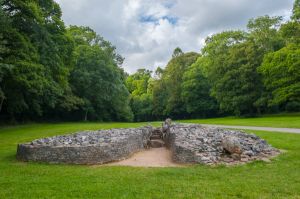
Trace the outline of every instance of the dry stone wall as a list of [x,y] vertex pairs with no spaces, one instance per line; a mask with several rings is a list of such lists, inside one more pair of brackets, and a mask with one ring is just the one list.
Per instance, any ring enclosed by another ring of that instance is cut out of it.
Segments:
[[29,143],[19,144],[17,150],[17,159],[24,161],[33,161],[55,163],[82,164],[100,164],[120,160],[125,158],[136,152],[140,151],[146,147],[152,131],[152,127],[144,127],[140,128],[122,129],[117,129],[93,131],[86,131],[68,135],[46,138],[35,140]]

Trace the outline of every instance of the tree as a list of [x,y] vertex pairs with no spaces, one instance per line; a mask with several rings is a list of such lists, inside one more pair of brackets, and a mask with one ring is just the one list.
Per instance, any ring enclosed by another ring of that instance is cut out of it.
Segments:
[[204,59],[200,56],[195,63],[185,71],[183,76],[182,91],[182,98],[186,108],[187,113],[190,114],[190,117],[202,117],[215,116],[217,113],[217,104],[214,98],[210,97],[210,92],[211,86],[206,76],[205,78],[205,73],[203,70],[203,63]]
[[139,96],[133,96],[132,94],[130,103],[134,116],[134,121],[140,122],[143,121],[149,121],[153,120],[152,109],[152,95],[148,93],[146,93]]
[[[9,73],[10,71],[10,66],[3,63],[3,54],[6,53],[7,49],[6,44],[7,44],[5,40],[3,39],[3,35],[2,31],[0,31],[0,84],[0,114],[2,109],[3,103],[6,98],[5,94],[1,85],[3,85],[3,77]],[[0,30],[4,30],[7,26],[8,20],[4,13],[2,9],[0,9]],[[1,6],[3,3],[3,1],[1,0],[0,3]]]
[[[27,4],[17,1],[4,1],[2,6],[4,14],[8,19],[5,29],[1,29],[3,38],[7,43],[7,50],[2,55],[2,65],[10,65],[11,69],[9,72],[2,75],[2,86],[6,101],[3,102],[3,110],[10,115],[11,119],[16,115],[21,115],[25,112],[30,110],[31,114],[41,114],[42,111],[40,98],[43,96],[43,88],[46,84],[45,77],[45,67],[39,63],[39,57],[37,48],[34,45],[31,39],[32,34],[24,31],[24,29],[35,25],[38,27],[37,21],[38,13],[34,13],[28,8],[31,7],[39,8],[35,1]],[[22,19],[24,24],[19,23]]]
[[290,43],[300,43],[300,1],[298,0],[296,0],[294,4],[293,13],[291,17],[292,20],[284,24],[280,27],[280,33],[285,42],[286,45]]
[[[5,15],[8,19],[7,27],[1,31],[3,38],[7,43],[7,49],[6,53],[2,53],[2,63],[11,66],[12,68],[10,73],[2,77],[3,85],[6,99],[3,103],[4,110],[12,119],[16,116],[20,118],[33,118],[57,107],[62,107],[68,96],[74,98],[68,85],[69,70],[73,49],[72,42],[66,35],[64,24],[61,19],[61,11],[57,3],[51,0],[45,1],[30,1],[8,0],[3,2],[2,8]],[[69,103],[69,108],[73,106]],[[75,104],[78,102],[73,100]]]
[[293,8],[293,10],[291,18],[292,20],[300,22],[300,0],[295,0]]
[[148,121],[153,119],[152,114],[152,90],[151,90],[149,82],[150,82],[151,78],[152,71],[151,71],[144,69],[138,69],[136,73],[133,74],[128,76],[126,80],[126,85],[130,93],[131,93],[130,98],[130,102],[131,108],[133,112],[135,121]]
[[203,59],[203,68],[212,85],[211,94],[215,97],[219,104],[221,110],[238,115],[254,115],[266,110],[266,106],[269,95],[263,86],[261,75],[257,72],[257,68],[262,64],[264,54],[278,50],[284,46],[284,40],[278,32],[281,20],[281,17],[275,17],[263,16],[255,19],[251,19],[248,24],[248,32],[234,31],[229,31],[214,35],[206,39],[206,46],[202,49]]
[[162,75],[161,79],[160,79],[154,83],[153,90],[154,109],[153,111],[155,115],[162,116],[160,115],[176,118],[181,118],[185,117],[186,113],[184,104],[181,97],[182,95],[182,89],[181,85],[183,81],[183,74],[185,70],[195,62],[199,54],[192,52],[188,53],[185,53],[177,57],[172,58],[167,65]]
[[260,66],[259,70],[264,76],[264,84],[268,90],[272,92],[272,97],[269,102],[269,105],[284,105],[288,111],[300,111],[300,50],[299,45],[295,44],[290,44],[283,48],[278,51],[270,53],[265,56],[263,64]]
[[280,33],[282,37],[285,41],[285,45],[287,45],[289,43],[300,43],[300,22],[290,21],[282,25],[280,29]]
[[163,78],[164,72],[165,70],[160,67],[158,67],[155,72],[155,78],[153,82],[152,83],[152,92],[153,108],[152,112],[154,117],[158,120],[160,119],[164,119],[165,115],[164,112],[167,101],[167,93],[166,91],[167,89],[165,81]]
[[75,65],[71,73],[70,83],[74,93],[81,98],[84,102],[79,111],[79,117],[91,120],[102,120],[106,121],[111,120],[117,121],[122,120],[132,120],[132,113],[129,106],[129,93],[125,86],[123,79],[124,79],[122,71],[118,66],[117,61],[119,55],[115,52],[115,48],[108,42],[98,35],[91,29],[87,27],[83,27],[71,26],[69,29],[69,33],[75,42],[74,61]]
[[183,50],[182,52],[181,48],[177,47],[178,48],[175,48],[173,52],[172,57],[173,58],[183,55]]
[[206,43],[200,54],[192,52],[186,54],[178,47],[173,51],[172,58],[164,69],[158,67],[153,76],[151,71],[144,69],[140,69],[134,74],[128,75],[122,67],[124,58],[116,52],[116,48],[90,28],[86,27],[71,26],[67,29],[61,18],[62,14],[60,7],[54,0],[0,0],[0,118],[15,120],[61,119],[106,120],[131,120],[140,121],[158,119],[171,118],[206,117],[221,113],[228,113],[238,115],[253,115],[269,111],[273,109],[295,111],[300,108],[299,91],[300,0],[295,0],[291,20],[283,23],[281,17],[262,16],[249,20],[247,31],[227,31],[210,36],[206,39]]
[[128,76],[126,80],[126,85],[129,91],[132,95],[137,96],[147,93],[148,83],[148,82],[151,77],[151,73],[153,72],[145,69],[138,69],[136,73],[133,74]]
[[278,50],[279,49],[283,47],[284,43],[283,39],[282,39],[278,33],[278,30],[281,24],[282,18],[283,17],[271,17],[267,15],[266,16],[258,17],[254,19],[250,19],[247,26],[250,34],[248,40],[251,40],[256,46],[258,51],[259,50],[260,50],[262,55],[269,52]]
[[264,58],[263,62],[258,70],[263,76],[264,84],[269,93],[269,97],[267,102],[269,106],[278,106],[280,110],[295,111],[300,111],[299,87],[300,89],[299,81],[299,77],[300,69],[299,65],[300,61],[299,53],[300,39],[300,26],[299,19],[300,1],[296,0],[294,4],[293,13],[291,19],[293,20],[287,22],[280,27],[279,32],[281,37],[284,42],[284,46],[276,51],[267,53]]
[[6,0],[1,2],[0,20],[1,24],[0,36],[1,40],[0,45],[0,80],[1,84],[0,91],[0,115],[8,119],[31,119],[35,120],[39,118],[59,119],[63,118],[76,119],[80,118],[106,120],[131,120],[132,114],[129,105],[129,94],[125,84],[125,73],[120,66],[124,60],[116,51],[115,47],[106,41],[89,28],[77,27],[72,27],[67,31],[61,17],[62,13],[58,4],[52,0],[41,1],[37,0]]
[[[212,87],[211,92],[212,96],[216,99],[219,105],[221,110],[227,112],[235,112],[237,115],[241,113],[240,106],[238,103],[237,105],[238,99],[234,100],[234,97],[238,97],[236,92],[240,91],[241,84],[239,83],[238,76],[243,77],[238,74],[239,68],[239,63],[231,63],[237,56],[239,59],[245,59],[245,55],[240,57],[232,49],[236,46],[246,41],[246,33],[239,31],[230,31],[217,34],[212,36],[206,39],[206,45],[202,51],[203,58],[202,56],[203,69],[206,73]],[[239,49],[236,47],[235,51]],[[240,61],[242,64],[242,60]],[[238,80],[235,82],[233,81]]]

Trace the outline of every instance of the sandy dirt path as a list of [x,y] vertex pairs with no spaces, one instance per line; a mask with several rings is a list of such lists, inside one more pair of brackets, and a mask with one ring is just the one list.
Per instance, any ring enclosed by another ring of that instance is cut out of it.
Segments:
[[116,162],[105,164],[105,166],[113,165],[122,166],[146,167],[181,167],[186,166],[181,164],[177,164],[172,161],[171,152],[171,151],[164,147],[160,147],[162,148],[152,148],[142,151],[139,152],[135,154],[131,157],[127,159]]

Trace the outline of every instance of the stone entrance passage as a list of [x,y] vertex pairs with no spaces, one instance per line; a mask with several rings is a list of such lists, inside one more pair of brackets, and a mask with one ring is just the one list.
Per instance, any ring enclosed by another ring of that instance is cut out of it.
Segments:
[[185,164],[181,164],[175,163],[172,159],[172,154],[171,150],[170,150],[165,147],[162,147],[158,148],[152,148],[146,149],[136,153],[132,156],[127,159],[102,165],[103,166],[124,166],[143,167],[181,167],[186,166]]
[[163,133],[161,129],[159,128],[153,130],[151,135],[150,138],[149,143],[149,147],[156,148],[166,147],[165,146],[165,142],[163,140]]

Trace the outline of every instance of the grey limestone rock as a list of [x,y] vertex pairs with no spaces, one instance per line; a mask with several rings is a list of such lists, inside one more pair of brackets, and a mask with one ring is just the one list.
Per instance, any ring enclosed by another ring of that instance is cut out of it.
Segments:
[[255,135],[245,133],[241,131],[218,128],[208,127],[192,124],[172,124],[169,118],[161,128],[146,127],[123,129],[116,129],[93,131],[86,131],[73,134],[52,137],[34,140],[31,142],[17,145],[17,159],[24,161],[33,161],[55,163],[80,164],[101,164],[113,161],[124,159],[136,152],[151,147],[160,147],[167,146],[171,151],[174,162],[185,163],[191,163],[214,164],[223,163],[230,164],[244,162],[248,162],[254,160],[265,159],[273,156],[279,154],[279,151],[271,146],[264,140]]
[[170,126],[168,135],[165,139],[166,144],[172,151],[174,161],[184,163],[201,163],[206,164],[229,163],[233,163],[249,161],[257,159],[261,159],[266,156],[273,156],[279,154],[279,150],[275,149],[264,140],[261,139],[255,135],[245,133],[241,131],[224,129],[212,127],[205,127],[200,125],[190,124],[174,124]]
[[31,142],[23,144],[19,144],[17,150],[17,159],[24,161],[33,161],[55,163],[84,164],[100,164],[123,159],[138,151],[144,149],[150,136],[152,131],[152,127],[142,127],[143,128],[101,130],[97,131],[86,131],[68,135],[58,136],[35,140]]

